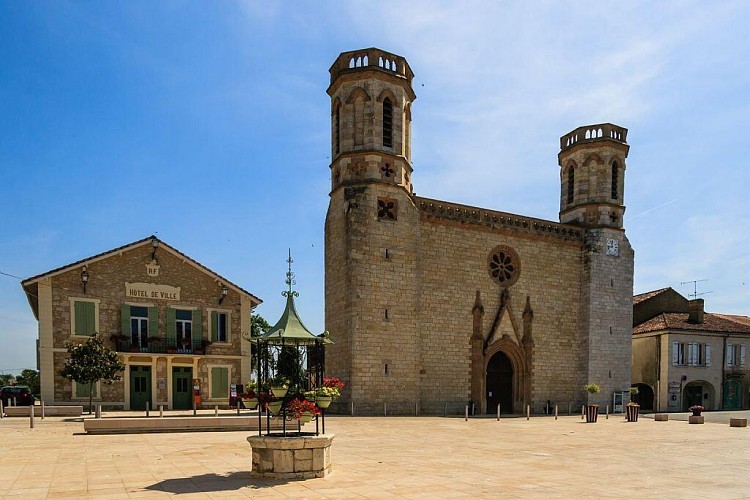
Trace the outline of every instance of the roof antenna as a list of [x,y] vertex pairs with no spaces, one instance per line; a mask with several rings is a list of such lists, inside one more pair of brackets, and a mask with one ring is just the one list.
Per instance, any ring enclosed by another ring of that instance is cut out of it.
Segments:
[[694,286],[694,290],[692,294],[688,294],[688,297],[696,298],[700,296],[708,294],[713,293],[713,291],[710,291],[698,293],[697,290],[697,283],[700,282],[705,282],[709,280],[707,279],[698,279],[700,280],[696,280],[681,282],[681,285],[691,284],[691,282]]

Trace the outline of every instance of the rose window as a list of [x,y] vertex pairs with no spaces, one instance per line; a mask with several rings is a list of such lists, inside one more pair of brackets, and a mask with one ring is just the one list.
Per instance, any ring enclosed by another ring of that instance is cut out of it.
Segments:
[[504,287],[512,286],[518,279],[520,272],[520,262],[517,253],[509,247],[501,245],[491,251],[488,257],[488,270],[491,277],[499,284]]

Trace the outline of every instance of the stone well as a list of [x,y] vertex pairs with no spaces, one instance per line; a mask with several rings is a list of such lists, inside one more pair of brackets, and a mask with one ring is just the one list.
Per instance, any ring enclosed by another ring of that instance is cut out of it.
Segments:
[[331,471],[330,447],[334,437],[334,434],[323,434],[316,436],[285,437],[271,435],[253,436],[247,437],[252,449],[252,474],[263,477],[275,479],[306,479],[326,477]]

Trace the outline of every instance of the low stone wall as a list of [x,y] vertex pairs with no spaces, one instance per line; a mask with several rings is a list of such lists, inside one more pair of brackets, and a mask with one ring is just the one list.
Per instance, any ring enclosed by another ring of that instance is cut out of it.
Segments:
[[330,447],[334,437],[333,433],[316,436],[282,437],[278,436],[251,436],[247,438],[252,448],[252,474],[263,477],[277,479],[306,479],[326,477],[331,471]]
[[[91,434],[132,433],[167,432],[226,431],[235,431],[244,430],[257,431],[259,420],[257,416],[239,416],[205,417],[179,416],[181,417],[119,418],[84,419],[84,431]],[[281,430],[283,423],[280,419],[271,419],[270,424],[272,430]],[[297,429],[297,420],[292,420],[286,424],[288,429]],[[262,417],[262,430],[266,430],[266,418]]]
[[[80,417],[82,416],[83,408],[82,406],[45,406],[45,416],[57,416]],[[4,408],[6,416],[11,417],[30,417],[30,411],[29,406],[11,406]],[[41,406],[34,406],[34,413],[36,417],[40,417],[42,413]]]

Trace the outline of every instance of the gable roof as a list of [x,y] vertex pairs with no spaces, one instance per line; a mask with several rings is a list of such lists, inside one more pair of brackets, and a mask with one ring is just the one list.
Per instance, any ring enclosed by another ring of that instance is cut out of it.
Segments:
[[739,321],[732,319],[732,315],[724,315],[718,314],[704,313],[704,323],[693,323],[688,321],[689,313],[662,313],[642,323],[633,328],[633,334],[639,334],[666,330],[673,331],[704,333],[723,333],[750,334],[750,318],[741,316],[737,318],[745,318]]
[[652,298],[670,289],[670,287],[666,287],[664,288],[639,294],[633,296],[633,304],[638,304],[644,301]]
[[247,297],[257,305],[263,301],[249,292],[168,244],[154,235],[144,238],[121,246],[74,262],[28,278],[21,283],[34,314],[38,318],[38,308],[37,287],[40,280],[53,277],[64,273],[78,267],[109,258],[114,255],[123,253],[145,245],[151,245],[153,240],[159,241],[159,248],[167,251],[181,258],[203,272],[220,281],[226,286]]

